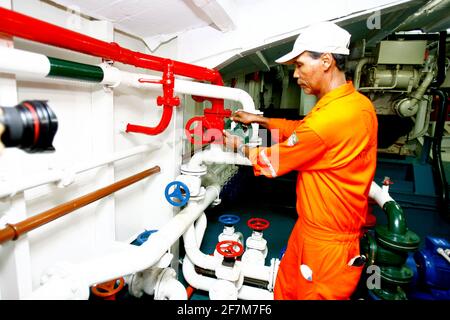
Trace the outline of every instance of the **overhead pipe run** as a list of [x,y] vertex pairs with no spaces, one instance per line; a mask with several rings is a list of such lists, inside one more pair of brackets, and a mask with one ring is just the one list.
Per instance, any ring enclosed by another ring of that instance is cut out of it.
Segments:
[[133,51],[122,47],[116,43],[109,43],[57,26],[5,8],[0,8],[0,32],[25,39],[79,52],[109,60],[147,69],[163,72],[168,63],[173,63],[173,73],[179,75],[189,77],[198,80],[205,80],[217,85],[223,85],[223,81],[219,72],[215,70],[154,56]]
[[[51,61],[56,58],[47,57],[44,55],[11,48],[0,48],[0,72],[10,73],[20,76],[36,78],[61,78],[94,82],[108,87],[115,88],[119,86],[125,86],[137,88],[159,90],[164,87],[164,80],[159,77],[122,71],[106,63],[95,66],[63,60],[59,60],[58,68],[53,66]],[[184,80],[177,79],[174,82],[173,92],[216,99],[224,99],[239,102],[242,106],[242,110],[252,113],[257,114],[262,112],[257,110],[251,97],[248,93],[240,89],[227,87]],[[123,131],[141,130],[148,134],[157,134],[170,122],[173,108],[165,106],[162,118],[159,125],[154,128],[140,127],[128,124],[123,129]],[[261,139],[258,136],[258,124],[252,124],[252,135],[250,139],[249,145],[257,145],[261,143]],[[221,108],[224,102],[220,100],[215,102],[217,108]],[[222,134],[220,131],[215,134]],[[168,92],[169,96],[173,93]]]
[[14,224],[7,223],[5,228],[0,229],[0,244],[12,240],[16,240],[22,235],[26,233],[64,216],[69,213],[107,196],[117,191],[137,182],[158,172],[160,172],[160,166],[156,166],[147,170],[146,170],[127,178],[83,196],[70,201],[31,217],[18,223]]
[[[160,82],[163,86],[163,96],[158,97],[157,104],[164,107],[162,119],[156,127],[147,127],[129,124],[126,131],[152,135],[160,133],[166,129],[172,117],[173,107],[178,106],[180,102],[178,97],[173,97],[174,75],[180,75],[203,81],[208,81],[217,85],[223,86],[223,81],[219,72],[215,70],[132,51],[124,48],[115,43],[109,43],[27,16],[4,8],[0,8],[0,32],[25,39],[79,52],[109,60],[152,70],[163,72],[163,78]],[[56,73],[60,74],[72,68],[76,70],[77,76],[86,73],[89,80],[98,80],[101,74],[97,68],[92,68],[84,71],[79,64],[69,66],[61,64],[60,60],[52,59],[53,69]],[[223,100],[219,102],[223,107]],[[71,74],[67,72],[66,76]]]

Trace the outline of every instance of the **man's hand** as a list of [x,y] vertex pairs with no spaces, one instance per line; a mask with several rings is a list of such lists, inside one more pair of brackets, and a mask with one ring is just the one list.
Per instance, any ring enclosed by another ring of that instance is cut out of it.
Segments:
[[229,118],[233,121],[241,123],[245,125],[249,125],[252,123],[257,123],[265,127],[267,127],[270,118],[266,118],[260,115],[255,114],[244,111],[237,111]]
[[233,135],[228,132],[224,130],[223,133],[224,133],[223,142],[226,147],[234,152],[237,152],[239,147],[243,144],[242,138],[236,135]]

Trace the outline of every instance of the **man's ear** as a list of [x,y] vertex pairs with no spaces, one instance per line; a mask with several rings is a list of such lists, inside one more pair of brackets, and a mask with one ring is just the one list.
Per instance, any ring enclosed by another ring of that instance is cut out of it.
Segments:
[[331,53],[325,53],[321,55],[321,66],[324,71],[328,71],[332,65],[332,64],[334,60]]

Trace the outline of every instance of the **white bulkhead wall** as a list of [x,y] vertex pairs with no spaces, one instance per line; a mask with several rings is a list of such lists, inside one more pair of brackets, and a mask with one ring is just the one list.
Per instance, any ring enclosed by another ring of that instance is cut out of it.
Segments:
[[[162,134],[155,136],[120,132],[124,124],[131,123],[152,127],[158,124],[162,114],[162,107],[156,106],[156,99],[163,91],[146,91],[129,88],[118,88],[109,92],[99,85],[79,82],[58,80],[39,81],[26,79],[15,80],[8,75],[0,74],[0,92],[3,97],[1,106],[10,106],[27,99],[45,99],[58,117],[58,130],[54,140],[55,153],[29,154],[15,148],[6,148],[0,156],[0,183],[16,183],[52,169],[63,169],[148,143],[160,143],[161,147],[157,150],[139,155],[77,175],[70,186],[63,188],[50,184],[31,189],[0,201],[0,228],[7,222],[15,223],[157,165],[161,167],[160,172],[46,225],[0,247],[0,299],[21,299],[40,285],[40,278],[45,270],[60,262],[78,263],[99,254],[103,254],[112,241],[130,242],[140,233],[146,230],[161,228],[176,212],[164,197],[164,187],[178,175],[181,161],[181,134],[182,108],[176,108],[169,126]],[[9,8],[11,4],[15,11],[109,42],[113,41],[130,50],[148,53],[145,44],[138,39],[115,30],[109,21],[90,21],[73,13],[37,0],[21,1],[1,1],[0,5]],[[15,48],[93,65],[101,63],[101,59],[16,38],[13,43]],[[122,70],[160,75],[158,73],[119,64],[115,64]],[[175,59],[176,52],[165,48],[165,57]]]

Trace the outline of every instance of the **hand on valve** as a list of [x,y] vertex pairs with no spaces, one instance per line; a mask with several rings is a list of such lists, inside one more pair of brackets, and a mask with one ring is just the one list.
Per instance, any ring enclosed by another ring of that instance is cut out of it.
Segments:
[[232,121],[239,122],[245,125],[250,125],[250,124],[255,122],[259,122],[259,121],[261,117],[258,115],[243,111],[236,111],[230,118]]
[[238,135],[233,135],[228,132],[224,130],[223,133],[224,134],[223,141],[224,144],[228,149],[233,151],[234,152],[238,152],[244,145],[241,137],[237,136]]

